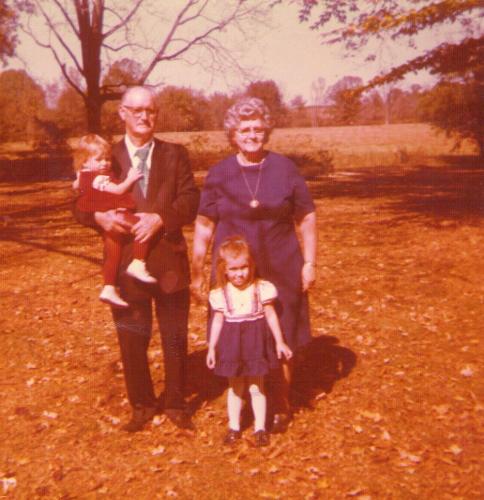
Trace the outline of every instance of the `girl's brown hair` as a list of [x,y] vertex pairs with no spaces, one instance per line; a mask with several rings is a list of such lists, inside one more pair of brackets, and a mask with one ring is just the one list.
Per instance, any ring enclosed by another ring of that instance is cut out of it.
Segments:
[[99,155],[100,153],[104,153],[109,158],[111,155],[111,145],[104,139],[98,135],[91,133],[81,137],[77,146],[74,152],[74,160],[73,165],[76,172],[82,169],[83,166],[89,158]]
[[226,269],[226,262],[227,258],[236,258],[242,255],[247,256],[249,267],[249,283],[253,282],[255,278],[255,263],[248,244],[244,237],[236,235],[226,238],[218,248],[216,264],[216,287],[223,287],[227,284]]

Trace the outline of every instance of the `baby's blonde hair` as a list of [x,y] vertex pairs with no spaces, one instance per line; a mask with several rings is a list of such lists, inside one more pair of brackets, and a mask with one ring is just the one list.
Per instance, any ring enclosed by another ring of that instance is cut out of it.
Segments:
[[74,152],[74,158],[73,165],[76,172],[82,169],[83,166],[89,158],[99,155],[101,153],[105,153],[107,157],[111,157],[111,145],[104,139],[98,135],[91,133],[80,138],[77,146]]
[[226,267],[226,258],[236,258],[242,255],[247,255],[249,267],[249,283],[253,282],[255,278],[255,262],[252,256],[249,245],[243,236],[236,235],[226,238],[219,247],[217,252],[216,269],[216,286],[222,288],[227,284]]

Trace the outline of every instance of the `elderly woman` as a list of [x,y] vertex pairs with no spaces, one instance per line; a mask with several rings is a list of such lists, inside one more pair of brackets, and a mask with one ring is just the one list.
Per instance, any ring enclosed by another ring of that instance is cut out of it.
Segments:
[[[225,237],[243,234],[249,243],[255,260],[258,274],[261,278],[272,282],[277,287],[278,301],[276,306],[285,340],[294,352],[311,341],[307,291],[315,280],[316,236],[316,224],[315,207],[304,180],[290,159],[264,149],[273,127],[270,111],[262,100],[252,97],[243,97],[226,112],[224,126],[230,143],[236,150],[236,154],[225,159],[209,170],[202,193],[195,229],[192,268],[192,293],[201,298],[204,290],[203,268],[206,255],[213,236],[213,255]],[[291,362],[283,361],[281,372],[272,377],[272,395],[274,419],[272,425],[272,432],[284,432],[290,419],[289,388],[292,370]],[[302,249],[299,244],[295,228],[300,229]],[[212,258],[212,283],[214,278],[214,263]]]

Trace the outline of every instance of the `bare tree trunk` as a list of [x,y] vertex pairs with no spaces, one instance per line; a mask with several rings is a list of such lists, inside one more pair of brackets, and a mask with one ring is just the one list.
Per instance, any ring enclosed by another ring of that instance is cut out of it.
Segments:
[[89,96],[88,94],[86,101],[87,126],[89,132],[99,134],[101,131],[101,112],[102,104],[101,100],[99,96]]
[[102,101],[100,91],[101,59],[102,31],[104,8],[104,0],[94,0],[90,6],[89,0],[76,0],[76,11],[79,27],[79,37],[81,44],[82,57],[85,81],[86,81],[86,96],[85,100],[86,104],[87,122],[89,132],[99,133],[101,128],[101,111]]

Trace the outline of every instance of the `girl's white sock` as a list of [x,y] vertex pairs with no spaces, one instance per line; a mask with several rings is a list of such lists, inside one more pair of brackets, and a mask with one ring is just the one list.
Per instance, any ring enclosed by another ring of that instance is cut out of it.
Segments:
[[254,427],[255,432],[262,430],[265,430],[266,413],[267,403],[266,396],[264,390],[264,384],[263,377],[249,377],[247,378],[249,392],[251,397],[251,402],[255,420]]
[[229,428],[236,431],[240,431],[240,417],[242,406],[242,398],[243,394],[244,382],[242,377],[234,377],[229,379],[229,387],[227,395],[227,407],[229,423]]

